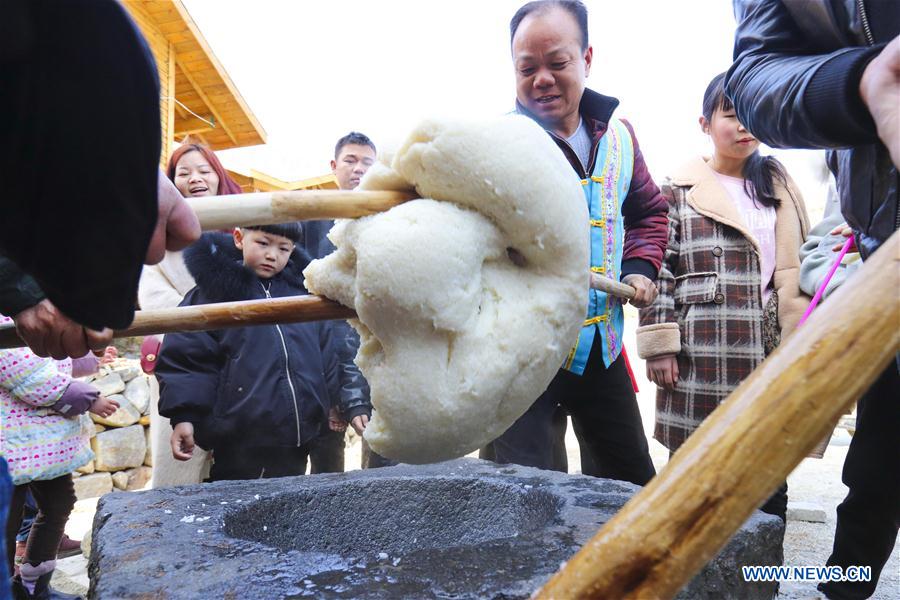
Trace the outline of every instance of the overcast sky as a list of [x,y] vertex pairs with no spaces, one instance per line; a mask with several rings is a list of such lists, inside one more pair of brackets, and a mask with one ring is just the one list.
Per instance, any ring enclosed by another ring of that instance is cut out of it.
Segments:
[[[335,141],[351,129],[367,133],[379,147],[397,146],[419,119],[436,116],[480,118],[509,112],[516,96],[509,50],[508,22],[521,0],[382,0],[329,2],[306,0],[183,0],[206,40],[269,135],[267,145],[218,153],[228,167],[242,169],[254,168],[288,181],[327,173]],[[710,152],[710,143],[697,124],[703,92],[710,79],[730,66],[734,27],[730,0],[588,0],[590,38],[595,58],[587,86],[622,101],[615,115],[631,120],[653,176],[659,180],[692,155]],[[808,196],[820,194],[815,182],[814,153],[794,151],[779,154]],[[814,207],[822,202],[816,198],[807,198]]]

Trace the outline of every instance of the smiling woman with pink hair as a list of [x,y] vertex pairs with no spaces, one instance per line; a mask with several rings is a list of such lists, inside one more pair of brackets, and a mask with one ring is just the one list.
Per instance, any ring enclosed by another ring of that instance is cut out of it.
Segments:
[[[209,148],[198,144],[183,144],[172,153],[165,173],[185,198],[237,194],[242,192],[240,187],[229,175],[219,160]],[[145,310],[176,307],[189,290],[196,284],[184,265],[180,252],[167,252],[165,258],[157,265],[145,267],[142,272],[138,294],[140,307]]]
[[[212,150],[200,144],[183,144],[172,153],[165,173],[185,198],[238,194],[242,192],[241,188],[229,175]],[[199,483],[208,464],[206,452],[198,450],[189,462],[177,462],[172,459],[168,441],[172,431],[168,420],[159,416],[157,410],[159,393],[156,381],[151,378],[151,426],[153,438],[152,449],[154,465],[154,472],[151,486],[155,488],[194,483]],[[143,267],[138,293],[140,308],[150,310],[175,307],[179,305],[188,291],[195,287],[195,282],[184,264],[181,252],[167,252],[165,257],[158,265]],[[161,338],[147,339],[142,347],[142,365],[148,372],[152,371]]]
[[242,191],[239,185],[229,176],[221,163],[212,150],[200,144],[184,144],[174,151],[170,158],[166,173],[168,177],[176,186],[184,197],[195,197],[240,194]]

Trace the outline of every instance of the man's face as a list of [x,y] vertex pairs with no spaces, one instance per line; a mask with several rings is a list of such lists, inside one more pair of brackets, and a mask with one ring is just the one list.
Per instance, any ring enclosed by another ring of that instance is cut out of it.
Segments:
[[376,151],[368,145],[348,144],[342,147],[336,160],[331,161],[332,172],[337,180],[339,188],[343,190],[352,190],[358,186],[361,178],[372,165],[376,158]]
[[579,104],[585,88],[585,79],[589,75],[592,57],[592,48],[581,51],[581,34],[576,19],[563,9],[554,8],[540,14],[531,14],[520,23],[512,43],[512,57],[516,73],[517,99],[545,128],[556,131],[576,126],[578,122]]
[[247,229],[234,229],[233,236],[236,247],[242,251],[243,257],[243,264],[263,279],[268,279],[283,271],[294,249],[294,242],[288,238],[262,231]]

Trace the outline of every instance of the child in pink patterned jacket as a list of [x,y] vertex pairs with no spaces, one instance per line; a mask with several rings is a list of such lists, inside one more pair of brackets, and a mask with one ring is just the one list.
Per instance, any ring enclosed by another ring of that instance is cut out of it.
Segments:
[[[12,583],[17,598],[44,597],[48,592],[57,550],[66,522],[75,502],[74,488],[71,473],[94,458],[77,416],[89,410],[95,414],[109,417],[118,407],[117,402],[101,397],[94,387],[72,378],[73,362],[78,363],[84,359],[59,361],[37,357],[27,348],[0,350],[0,453],[6,460],[15,486],[6,525],[7,555],[8,566],[12,572],[14,542],[21,518],[26,492],[30,489],[39,509],[39,514],[32,528],[20,573]],[[0,315],[0,323],[10,322],[9,318]]]

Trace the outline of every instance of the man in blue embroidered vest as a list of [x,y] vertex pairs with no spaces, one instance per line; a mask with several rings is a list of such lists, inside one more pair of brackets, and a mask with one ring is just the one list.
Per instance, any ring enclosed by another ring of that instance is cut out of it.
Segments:
[[[517,111],[537,121],[557,143],[582,181],[590,215],[592,272],[633,285],[638,292],[632,303],[638,307],[649,306],[657,296],[654,284],[666,246],[667,205],[647,169],[630,124],[611,117],[619,101],[586,89],[585,80],[590,71],[593,50],[588,43],[586,7],[578,0],[540,0],[522,6],[510,22],[512,54],[517,80]],[[565,469],[558,459],[561,429],[556,425],[560,407],[570,413],[581,447],[583,473],[644,484],[655,475],[622,343],[623,315],[621,302],[599,291],[586,290],[588,311],[583,328],[561,370],[540,399],[484,453],[495,460],[549,469]]]

